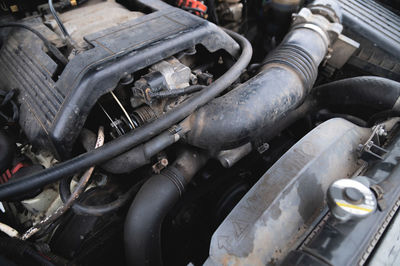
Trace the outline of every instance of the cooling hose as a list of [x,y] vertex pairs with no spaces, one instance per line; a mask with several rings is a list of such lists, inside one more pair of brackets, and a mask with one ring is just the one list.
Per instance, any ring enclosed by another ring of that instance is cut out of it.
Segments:
[[204,154],[193,149],[187,149],[182,152],[171,167],[169,167],[159,174],[152,177],[145,183],[137,194],[128,212],[125,223],[124,232],[125,252],[129,265],[162,265],[161,238],[160,240],[162,222],[167,214],[181,197],[187,185],[198,171],[206,162],[208,157]]
[[345,79],[325,84],[315,88],[315,93],[319,103],[324,106],[341,106],[366,107],[369,109],[375,109],[376,111],[391,110],[400,111],[400,83],[389,79],[372,76],[360,76],[362,77],[357,77]]

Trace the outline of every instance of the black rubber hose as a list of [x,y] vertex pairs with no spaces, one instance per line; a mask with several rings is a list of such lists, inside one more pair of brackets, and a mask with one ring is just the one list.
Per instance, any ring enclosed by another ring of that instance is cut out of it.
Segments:
[[[154,138],[150,140],[145,143],[139,145],[129,151],[122,154],[100,165],[101,168],[106,171],[113,174],[120,174],[129,173],[136,169],[149,163],[152,157],[166,148],[177,142],[181,137],[184,133],[185,132],[174,133],[173,131],[167,130],[162,133]],[[84,129],[81,133],[81,140],[84,147],[87,151],[92,150],[96,141],[96,137],[94,133],[88,130]]]
[[125,223],[124,232],[125,252],[129,265],[162,265],[161,239],[160,239],[162,223],[165,217],[182,195],[187,185],[200,168],[205,164],[208,157],[197,151],[193,151],[187,150],[180,155],[171,167],[169,167],[160,174],[152,177],[144,184],[136,196],[128,212]]
[[332,113],[326,110],[320,110],[316,115],[316,119],[319,120],[325,121],[334,118],[342,118],[357,125],[361,127],[369,127],[367,121],[364,120],[355,116],[350,115],[346,114],[336,113]]
[[153,98],[157,99],[172,98],[187,94],[190,94],[201,90],[207,87],[204,85],[192,85],[185,88],[169,90],[170,91],[164,91],[154,92],[150,94],[150,97]]
[[[80,215],[97,216],[101,216],[106,214],[112,212],[116,211],[130,201],[135,194],[136,194],[143,182],[139,182],[132,186],[128,191],[121,195],[115,200],[109,203],[93,206],[77,201],[72,205],[72,209],[76,214]],[[65,204],[71,195],[70,187],[70,183],[72,178],[65,178],[60,181],[59,190],[61,199]]]
[[58,15],[56,10],[55,9],[53,5],[53,0],[48,0],[48,3],[50,11],[60,29],[61,32],[66,39],[70,40],[71,38],[68,32]]
[[23,257],[24,259],[31,258],[33,262],[35,262],[39,264],[39,265],[50,266],[54,266],[55,264],[49,259],[48,259],[40,254],[36,251],[31,246],[29,242],[14,238],[8,238],[0,237],[0,249],[2,254],[6,254],[7,255]]
[[186,136],[189,144],[215,152],[221,150],[232,149],[252,141],[262,135],[271,134],[277,123],[288,118],[288,114],[302,104],[312,88],[318,74],[318,66],[324,59],[328,50],[328,43],[318,32],[307,28],[296,26],[287,35],[280,45],[269,54],[261,71],[256,76],[222,96],[215,99],[191,115],[186,121],[189,124],[184,126],[191,129]]
[[179,122],[192,113],[197,109],[211,100],[221,93],[236,80],[239,78],[243,71],[249,63],[252,56],[252,48],[248,40],[236,33],[228,31],[229,35],[237,41],[242,49],[241,55],[235,64],[223,75],[206,89],[199,92],[197,96],[191,98],[173,110],[169,112],[155,121],[139,128],[106,144],[98,149],[82,154],[67,161],[58,164],[48,169],[10,181],[0,186],[0,200],[4,200],[10,197],[39,188],[92,166],[106,161],[131,149],[149,139],[157,135],[171,126]]
[[363,76],[361,77],[357,77],[345,79],[325,84],[315,88],[314,87],[315,93],[319,103],[324,106],[341,106],[366,107],[369,109],[375,109],[376,111],[391,110],[400,110],[400,83],[395,81],[384,78],[372,76]]
[[5,24],[0,24],[0,28],[11,27],[17,27],[26,29],[32,32],[33,33],[42,40],[45,46],[49,51],[61,64],[65,65],[69,62],[68,61],[57,48],[38,31],[31,27],[21,23],[3,23]]
[[[15,151],[15,145],[13,142],[6,133],[2,130],[0,130],[0,178],[2,178],[1,175],[5,170],[10,168],[11,166],[12,161],[14,157]],[[5,182],[7,181],[2,181]]]

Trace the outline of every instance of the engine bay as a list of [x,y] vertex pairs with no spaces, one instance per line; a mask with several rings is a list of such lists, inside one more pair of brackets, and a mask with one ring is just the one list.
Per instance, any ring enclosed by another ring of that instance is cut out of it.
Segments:
[[0,2],[0,257],[0,265],[363,265],[371,262],[397,214],[400,194],[398,170],[400,107],[400,8],[398,1],[350,0],[279,0],[261,1],[233,0],[76,0],[42,1],[6,0]]

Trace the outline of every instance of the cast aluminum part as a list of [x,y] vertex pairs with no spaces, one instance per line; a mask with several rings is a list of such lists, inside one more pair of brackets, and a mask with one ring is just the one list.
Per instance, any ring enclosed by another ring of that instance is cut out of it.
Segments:
[[313,220],[320,215],[324,207],[325,194],[329,186],[333,181],[346,177],[351,177],[359,167],[357,155],[357,146],[369,138],[372,129],[361,128],[343,119],[332,119],[320,125],[304,137],[296,144],[271,167],[242,199],[226,218],[213,235],[210,247],[210,256],[204,265],[262,265],[279,263],[300,239],[307,230]]
[[171,58],[161,61],[157,63],[150,67],[149,72],[155,71],[159,71],[163,75],[168,86],[168,90],[178,89],[188,87],[190,79],[191,73],[191,69],[185,65],[181,63],[177,58],[171,57]]
[[252,146],[251,142],[241,146],[237,148],[229,150],[225,150],[221,151],[217,154],[217,158],[220,162],[223,167],[228,168],[232,167],[235,164],[247,155],[252,151]]

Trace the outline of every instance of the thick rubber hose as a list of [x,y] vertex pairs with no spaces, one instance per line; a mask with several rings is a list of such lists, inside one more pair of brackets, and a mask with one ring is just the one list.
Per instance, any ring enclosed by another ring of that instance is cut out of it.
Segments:
[[164,218],[180,198],[184,191],[186,186],[197,172],[207,161],[207,156],[197,151],[187,150],[179,155],[172,166],[164,170],[161,174],[151,177],[142,187],[136,196],[128,212],[125,223],[124,234],[125,250],[127,259],[129,265],[162,265],[161,239],[160,241],[161,228]]
[[4,200],[10,197],[39,188],[97,164],[104,162],[131,149],[149,139],[157,135],[171,126],[179,122],[203,105],[207,103],[221,93],[230,85],[239,78],[243,71],[249,63],[252,56],[252,48],[250,43],[245,38],[238,34],[228,31],[229,35],[237,41],[242,49],[241,55],[237,61],[228,71],[212,84],[187,101],[157,120],[141,127],[115,140],[111,141],[100,148],[80,155],[71,159],[58,164],[53,167],[28,176],[17,179],[0,186],[0,200]]
[[396,111],[400,110],[400,83],[395,81],[384,78],[372,76],[363,76],[361,77],[357,77],[345,79],[325,84],[314,89],[319,103],[324,106],[342,106],[365,107],[379,111],[395,109]]
[[216,151],[236,148],[255,139],[262,135],[270,135],[274,133],[274,128],[277,123],[288,118],[289,113],[301,105],[311,90],[318,73],[318,66],[323,60],[328,50],[328,45],[319,33],[305,27],[297,26],[290,31],[279,47],[268,56],[261,72],[251,79],[224,95],[215,99],[195,112],[185,121],[190,129],[187,140],[192,145],[212,151]]

